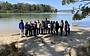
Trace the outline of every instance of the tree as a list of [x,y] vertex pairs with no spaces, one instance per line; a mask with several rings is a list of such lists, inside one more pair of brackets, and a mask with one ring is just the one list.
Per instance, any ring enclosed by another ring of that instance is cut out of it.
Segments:
[[[84,4],[80,4],[78,9],[80,10],[77,10],[77,14],[76,12],[73,17],[73,19],[78,19],[85,18],[88,14],[90,12],[90,8],[89,7],[85,7],[89,4],[90,4],[90,1],[88,0],[62,0],[62,5],[64,5],[77,2],[82,2],[89,1]],[[78,13],[81,12],[82,10],[82,14],[80,16]],[[71,11],[74,11],[74,7],[73,10]],[[83,6],[82,7],[82,5],[83,5]],[[80,8],[80,7],[81,7],[82,8]]]
[[12,8],[12,4],[11,4],[6,1],[7,2],[1,2],[0,5],[1,9],[4,10],[11,10]]
[[90,1],[88,0],[59,0],[63,3],[61,4],[64,5],[77,2]]
[[62,5],[73,3],[78,1],[80,0],[62,0]]
[[7,12],[6,13],[10,12],[17,13],[24,13],[37,12],[54,12],[55,8],[51,9],[53,8],[49,5],[41,4],[33,4],[33,5],[26,3],[21,3],[13,4],[6,2],[0,2],[0,12],[5,12],[3,13]]

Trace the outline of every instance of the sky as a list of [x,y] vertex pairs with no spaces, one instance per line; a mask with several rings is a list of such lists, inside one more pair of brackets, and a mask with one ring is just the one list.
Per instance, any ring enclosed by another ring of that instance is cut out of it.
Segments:
[[81,2],[72,3],[68,5],[62,5],[61,0],[0,0],[1,1],[5,2],[6,1],[10,2],[11,3],[23,3],[36,4],[46,4],[51,6],[59,10],[68,10],[73,8],[74,6],[75,8],[79,7],[80,4],[82,4],[82,2],[80,3]]

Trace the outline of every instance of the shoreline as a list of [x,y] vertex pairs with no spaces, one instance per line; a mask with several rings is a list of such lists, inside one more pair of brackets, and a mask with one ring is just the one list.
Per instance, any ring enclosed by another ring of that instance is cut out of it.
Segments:
[[[29,50],[31,55],[32,52],[34,52],[36,56],[51,56],[47,54],[55,53],[53,55],[55,54],[55,56],[59,56],[63,54],[62,53],[66,55],[64,52],[64,50],[65,52],[68,47],[69,49],[69,46],[73,47],[73,49],[75,49],[74,47],[77,47],[84,44],[86,40],[87,41],[89,38],[90,40],[90,30],[86,29],[80,29],[80,27],[76,26],[72,26],[72,28],[70,36],[66,36],[54,35],[44,34],[46,35],[38,35],[37,37],[33,36],[29,37],[23,37],[22,39],[18,33],[20,32],[18,32],[14,34],[13,33],[11,34],[3,34],[5,35],[1,34],[0,37],[0,45],[8,44],[8,45],[14,42],[16,42],[15,46],[18,48],[25,49],[22,51],[26,51],[23,53],[28,53]],[[74,55],[76,54],[76,52],[77,51],[73,50],[72,53],[75,53],[71,55]],[[58,52],[60,53],[57,53]],[[45,54],[42,54],[43,53]]]
[[[20,38],[19,32],[19,28],[17,31],[13,32],[8,31],[7,33],[3,32],[4,33],[0,32],[0,42],[1,42],[5,41],[5,38],[11,39],[12,41],[19,38]],[[88,29],[80,29],[80,27],[78,26],[72,26],[71,29],[72,27],[71,32],[84,31],[90,32],[90,28]],[[73,34],[72,32],[71,35]],[[14,39],[14,38],[15,38],[16,39]],[[2,40],[3,38],[3,41]],[[9,41],[9,40],[8,39],[8,41]]]
[[66,13],[71,14],[73,13],[69,12],[70,13],[66,12],[44,12],[36,13],[30,12],[32,13],[0,13],[1,14],[60,14],[65,13],[68,14]]
[[50,13],[56,14],[58,12],[43,12],[41,13],[0,13],[1,14],[52,14]]
[[[11,31],[8,31],[8,29],[5,29],[5,31],[2,30],[0,33],[0,35],[6,35],[4,34],[9,35],[10,35],[19,33],[19,29],[17,27],[16,32],[13,28]],[[80,31],[80,29],[87,30],[85,31],[90,31],[90,27],[81,27],[77,25],[72,25],[71,27],[71,31]],[[10,30],[10,29],[9,28],[9,30]]]

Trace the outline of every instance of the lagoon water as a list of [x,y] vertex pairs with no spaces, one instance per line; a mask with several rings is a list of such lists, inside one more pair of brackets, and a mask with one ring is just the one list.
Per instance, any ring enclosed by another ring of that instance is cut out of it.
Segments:
[[[38,20],[38,19],[41,20],[45,20],[45,18],[48,18],[48,20],[57,21],[61,22],[59,21],[61,20],[63,20],[61,19],[69,21],[69,22],[71,26],[73,22],[79,25],[84,25],[82,24],[83,22],[82,20],[78,21],[73,21],[72,18],[73,15],[70,13],[26,13],[24,14],[0,14],[0,33],[15,33],[19,31],[18,26],[19,23],[22,18],[24,21],[24,22],[28,22]],[[84,21],[86,20],[87,21],[85,22],[90,21],[90,19],[87,20],[86,18]],[[90,26],[90,25],[86,24],[89,26]],[[81,23],[81,22],[82,22],[82,23]]]
[[74,24],[75,24],[81,27],[82,28],[90,28],[90,16],[86,16],[88,17],[81,19],[83,20],[75,20]]

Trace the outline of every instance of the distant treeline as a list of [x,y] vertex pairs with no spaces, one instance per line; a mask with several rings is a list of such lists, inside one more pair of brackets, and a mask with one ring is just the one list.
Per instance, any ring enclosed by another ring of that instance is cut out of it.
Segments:
[[35,12],[33,13],[42,12],[57,12],[57,9],[54,8],[49,5],[39,4],[36,5],[34,4],[22,3],[12,4],[8,2],[0,2],[0,13],[26,13]]

